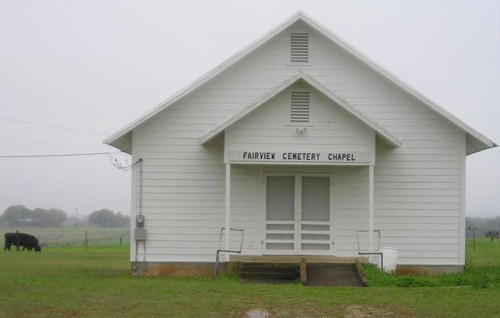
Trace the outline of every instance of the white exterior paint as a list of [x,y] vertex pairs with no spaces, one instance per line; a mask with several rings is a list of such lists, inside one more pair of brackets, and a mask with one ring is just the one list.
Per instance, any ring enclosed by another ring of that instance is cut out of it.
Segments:
[[[332,175],[332,254],[339,256],[357,256],[356,230],[374,228],[382,231],[382,245],[399,248],[399,264],[424,265],[464,265],[465,259],[465,201],[465,155],[495,146],[493,142],[470,128],[383,70],[303,14],[298,14],[269,34],[145,116],[105,141],[110,144],[130,152],[134,161],[143,158],[142,211],[145,215],[148,234],[146,253],[139,247],[139,259],[149,262],[214,262],[219,243],[220,227],[245,228],[244,255],[262,255],[264,251],[265,176],[278,173],[299,174],[307,173]],[[310,152],[326,153],[331,152],[369,154],[370,160],[360,165],[346,163],[328,164],[286,164],[259,162],[231,162],[231,153],[243,151]],[[311,123],[303,127],[289,125],[288,116],[289,93],[294,89],[311,90]],[[289,33],[298,31],[310,34],[310,63],[297,65],[289,62]],[[132,204],[138,214],[138,180],[134,172]],[[231,237],[231,248],[238,248],[238,241]],[[131,260],[135,259],[135,244],[132,240]],[[373,188],[371,184],[370,164],[373,168]]]

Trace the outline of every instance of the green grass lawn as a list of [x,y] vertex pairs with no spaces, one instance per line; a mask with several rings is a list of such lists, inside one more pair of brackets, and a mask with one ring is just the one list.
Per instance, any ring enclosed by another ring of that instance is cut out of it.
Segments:
[[0,252],[0,317],[242,317],[248,309],[266,309],[276,317],[427,317],[500,317],[500,241],[480,240],[476,241],[476,251],[468,250],[468,267],[464,273],[437,277],[396,277],[368,269],[367,273],[371,288],[355,288],[305,287],[299,284],[291,285],[243,284],[235,277],[209,278],[185,278],[131,277],[128,246],[93,246],[86,251],[82,246],[45,248],[41,253],[27,252]]

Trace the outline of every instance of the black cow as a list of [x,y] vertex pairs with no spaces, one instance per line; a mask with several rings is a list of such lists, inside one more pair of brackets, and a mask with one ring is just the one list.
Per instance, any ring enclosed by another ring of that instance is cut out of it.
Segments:
[[19,247],[23,245],[23,250],[27,249],[29,252],[33,249],[38,252],[42,250],[38,240],[35,236],[29,234],[23,233],[5,233],[5,241],[4,250],[10,250],[11,246],[14,245]]

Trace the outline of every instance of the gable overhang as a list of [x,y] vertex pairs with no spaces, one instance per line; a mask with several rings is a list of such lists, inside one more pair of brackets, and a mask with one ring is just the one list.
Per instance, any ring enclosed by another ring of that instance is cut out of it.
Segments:
[[183,89],[155,107],[150,111],[104,140],[103,142],[129,153],[131,152],[132,130],[145,122],[220,74],[283,31],[300,20],[308,25],[362,62],[375,71],[383,76],[409,94],[445,118],[464,131],[467,137],[467,146],[466,153],[467,155],[490,148],[497,146],[494,142],[470,127],[450,113],[407,84],[391,73],[379,66],[373,61],[352,46],[346,41],[319,23],[315,21],[303,12],[300,11],[276,27],[259,39],[255,41]]
[[485,136],[481,135],[483,138],[483,140],[479,140],[476,136],[471,135],[467,133],[466,136],[466,155],[470,155],[487,149],[497,147],[498,145],[487,138]]
[[168,107],[178,101],[220,74],[242,59],[293,24],[306,16],[301,12],[299,12],[287,20],[270,31],[261,38],[251,43],[246,47],[213,69],[196,80],[186,87],[159,104],[151,110],[104,140],[103,143],[108,144],[126,152],[130,153],[131,149],[132,131],[137,127]]
[[312,77],[303,72],[298,72],[297,74],[282,82],[277,86],[256,99],[245,107],[238,113],[227,120],[220,125],[212,129],[199,138],[198,141],[201,145],[205,145],[229,127],[240,120],[248,114],[255,110],[268,101],[279,94],[292,85],[300,81],[302,81],[309,85],[321,93],[362,122],[367,126],[375,131],[375,133],[393,147],[399,147],[403,143],[399,140],[391,133],[375,121],[368,117],[344,100],[336,95],[330,90]]

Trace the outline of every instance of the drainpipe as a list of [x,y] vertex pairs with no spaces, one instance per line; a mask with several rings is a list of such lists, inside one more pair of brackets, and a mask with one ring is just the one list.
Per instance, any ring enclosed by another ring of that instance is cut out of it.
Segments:
[[136,274],[139,270],[138,266],[139,262],[139,243],[143,241],[143,267],[144,273],[146,270],[146,240],[147,232],[145,227],[144,229],[145,218],[143,212],[143,159],[141,158],[133,165],[139,165],[139,181],[138,208],[138,212],[139,212],[136,216],[136,225],[134,233],[135,239],[135,260],[133,269]]

